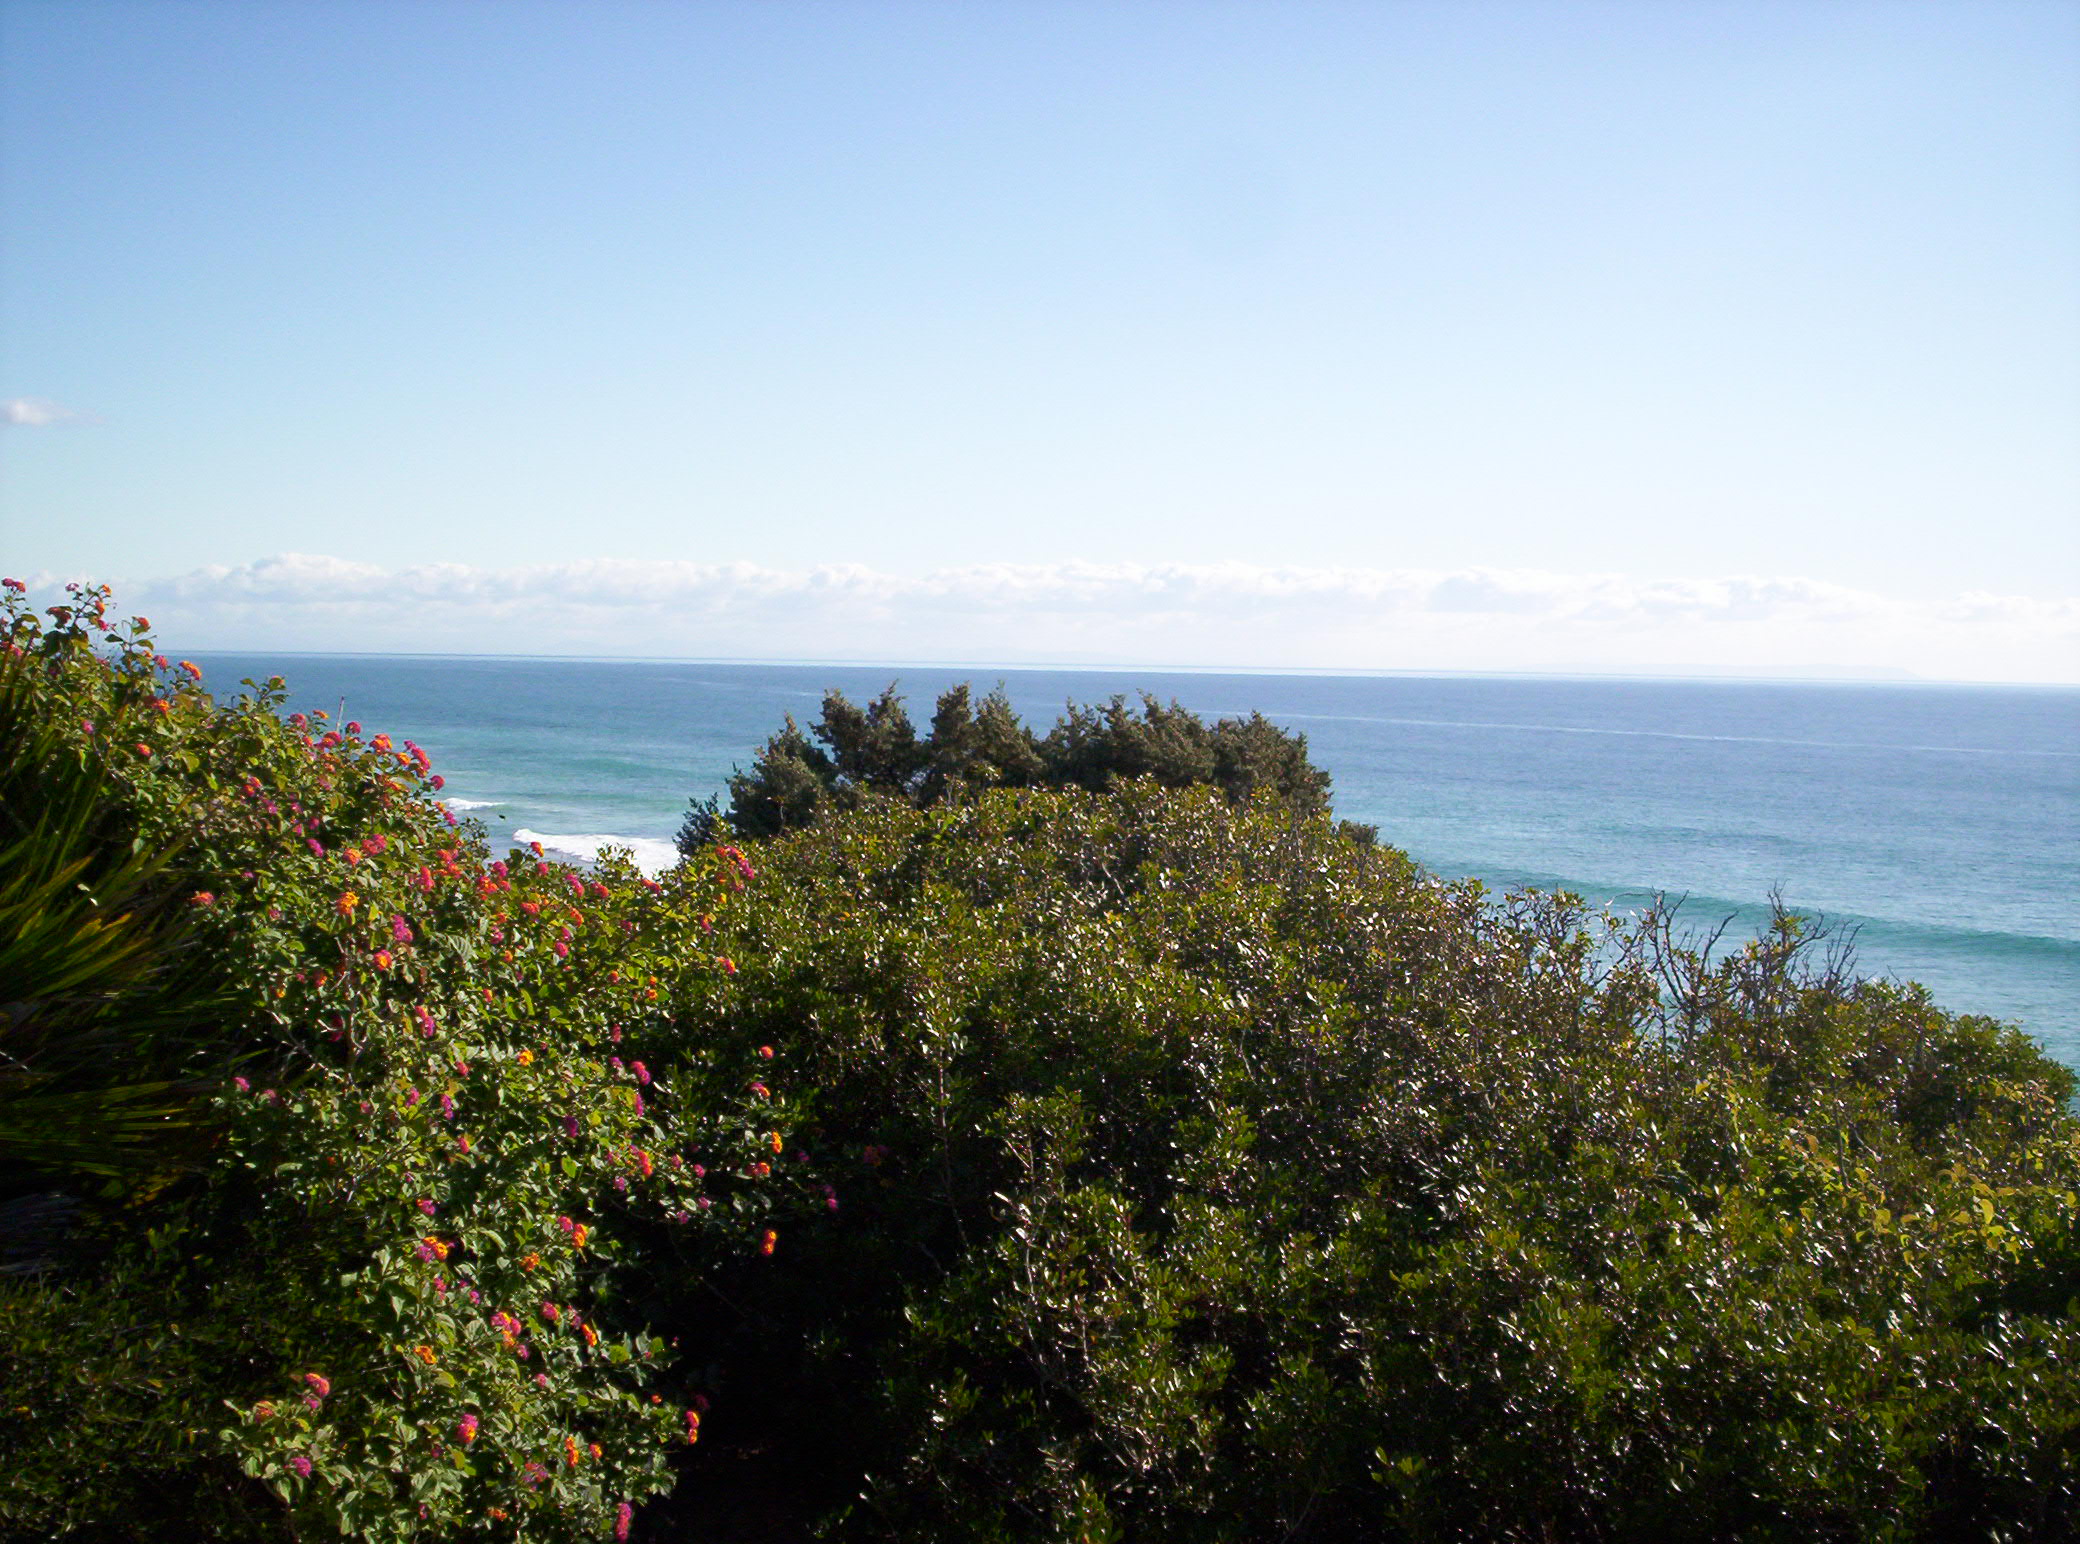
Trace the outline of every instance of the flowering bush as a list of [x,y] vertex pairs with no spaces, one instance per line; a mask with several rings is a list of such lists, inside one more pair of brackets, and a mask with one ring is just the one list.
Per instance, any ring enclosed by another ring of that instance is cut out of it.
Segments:
[[[200,970],[220,988],[210,1020],[141,1018],[124,1057],[186,1079],[215,1138],[199,1171],[147,1194],[133,1186],[82,1217],[46,1270],[0,1296],[2,1442],[13,1464],[0,1522],[39,1527],[166,1510],[177,1491],[255,1528],[269,1515],[236,1499],[254,1481],[286,1503],[287,1524],[384,1539],[490,1530],[507,1537],[625,1536],[633,1503],[668,1486],[672,1455],[699,1437],[699,1402],[628,1302],[631,1238],[676,1233],[682,1264],[772,1251],[778,1111],[749,1064],[685,1045],[671,1027],[679,1000],[735,968],[703,949],[704,929],[743,878],[726,858],[647,881],[622,858],[584,873],[521,851],[499,861],[432,796],[441,783],[419,747],[285,710],[279,679],[225,701],[201,690],[199,669],[155,654],[146,623],[111,621],[106,590],[82,588],[42,621],[11,587],[0,603],[1,664],[26,676],[42,742],[102,779],[101,841],[168,855],[154,872],[156,903],[181,923],[165,971],[137,985],[134,1001]],[[43,1167],[50,1195],[79,1188],[60,1154]]]

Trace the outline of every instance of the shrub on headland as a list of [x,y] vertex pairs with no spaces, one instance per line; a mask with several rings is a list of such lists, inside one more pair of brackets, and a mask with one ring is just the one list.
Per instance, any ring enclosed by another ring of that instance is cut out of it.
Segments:
[[[790,717],[756,754],[750,771],[737,770],[728,780],[729,808],[724,812],[718,798],[694,803],[679,832],[680,851],[690,854],[712,843],[723,824],[740,838],[763,838],[884,798],[926,807],[990,788],[1080,788],[1097,793],[1123,781],[1146,777],[1169,789],[1211,785],[1237,806],[1266,791],[1302,813],[1327,813],[1331,778],[1308,759],[1305,736],[1282,730],[1258,713],[1208,724],[1193,712],[1143,693],[1138,716],[1121,695],[1097,705],[1071,705],[1044,737],[1019,722],[1001,686],[975,703],[970,685],[960,684],[939,696],[929,731],[920,737],[893,685],[862,708],[836,690],[826,693],[820,718],[805,735]],[[1371,827],[1345,828],[1370,839]]]
[[2075,1078],[2005,1026],[1937,1011],[1917,989],[1860,979],[1796,919],[1713,962],[1658,917],[1623,926],[1554,896],[1493,896],[1426,878],[1398,853],[1343,840],[1325,818],[1137,782],[1106,791],[1002,791],[922,811],[884,800],[755,847],[761,879],[719,930],[745,970],[707,1032],[767,1044],[807,1102],[799,1130],[847,1198],[836,1229],[805,1237],[763,1285],[768,1438],[800,1494],[833,1497],[843,1538],[908,1540],[2007,1539],[2069,1537],[2080,1492],[2080,1125],[2065,1111]]
[[658,884],[613,861],[586,875],[522,854],[498,862],[430,796],[441,785],[417,747],[283,710],[279,681],[218,701],[153,650],[144,622],[112,621],[105,591],[83,589],[42,624],[11,588],[0,611],[0,965],[0,1113],[9,1269],[0,1287],[0,1531],[91,1536],[606,1537],[667,1482],[670,1457],[697,1436],[701,1400],[628,1305],[629,1239],[648,1224],[680,1234],[686,1262],[766,1249],[775,1110],[749,1088],[755,1074],[670,1032],[677,1000],[731,967],[702,942],[714,911],[744,882],[734,860],[685,869]]

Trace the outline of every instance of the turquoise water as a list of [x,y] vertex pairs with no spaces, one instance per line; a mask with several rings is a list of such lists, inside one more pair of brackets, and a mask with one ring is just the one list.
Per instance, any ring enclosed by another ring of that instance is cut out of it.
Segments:
[[1241,675],[361,656],[199,656],[218,691],[247,676],[285,675],[299,706],[332,709],[428,748],[458,810],[484,821],[494,839],[530,840],[583,856],[611,838],[661,863],[689,798],[708,796],[791,712],[806,725],[828,686],[863,699],[897,679],[922,724],[938,691],[959,680],[1003,687],[1028,721],[1049,724],[1065,704],[1147,689],[1212,718],[1256,710],[1308,736],[1312,757],[1334,775],[1337,813],[1368,823],[1438,874],[1578,891],[1595,902],[1634,911],[1665,891],[1700,924],[1754,925],[1774,890],[1792,907],[1855,928],[1862,970],[1923,981],[1945,1006],[2017,1021],[2076,1067],[2080,1060],[2080,689],[1418,676]]

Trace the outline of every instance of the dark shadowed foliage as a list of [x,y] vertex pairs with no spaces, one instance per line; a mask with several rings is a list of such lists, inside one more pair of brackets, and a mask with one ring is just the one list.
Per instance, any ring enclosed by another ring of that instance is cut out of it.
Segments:
[[683,853],[715,841],[724,818],[735,835],[756,838],[794,829],[878,795],[926,807],[988,788],[1079,787],[1096,793],[1123,779],[1149,777],[1168,789],[1209,784],[1238,805],[1265,791],[1302,813],[1327,811],[1331,777],[1308,760],[1305,737],[1282,730],[1259,713],[1209,724],[1190,711],[1143,694],[1138,712],[1120,695],[1098,705],[1073,705],[1043,738],[1020,723],[1000,687],[975,703],[970,685],[960,684],[939,697],[929,733],[920,739],[893,685],[861,709],[836,690],[827,694],[811,739],[789,718],[746,770],[730,777],[728,809],[717,799],[694,804],[678,836]]

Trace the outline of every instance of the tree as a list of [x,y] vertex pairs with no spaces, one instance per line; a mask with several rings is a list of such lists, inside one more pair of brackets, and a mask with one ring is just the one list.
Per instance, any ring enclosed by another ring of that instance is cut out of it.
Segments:
[[[1043,739],[1020,722],[1000,685],[977,703],[965,682],[939,696],[929,734],[920,739],[893,684],[861,709],[836,690],[826,694],[813,741],[790,719],[759,751],[750,769],[730,777],[727,823],[739,836],[769,837],[880,795],[923,808],[993,787],[1080,787],[1098,793],[1123,780],[1146,776],[1171,789],[1210,784],[1238,806],[1265,792],[1301,814],[1327,811],[1331,776],[1308,761],[1305,736],[1283,731],[1260,713],[1209,723],[1183,707],[1142,693],[1138,713],[1121,695],[1091,706],[1070,705]],[[694,803],[678,837],[681,852],[692,853],[714,840],[726,812],[715,799]]]

